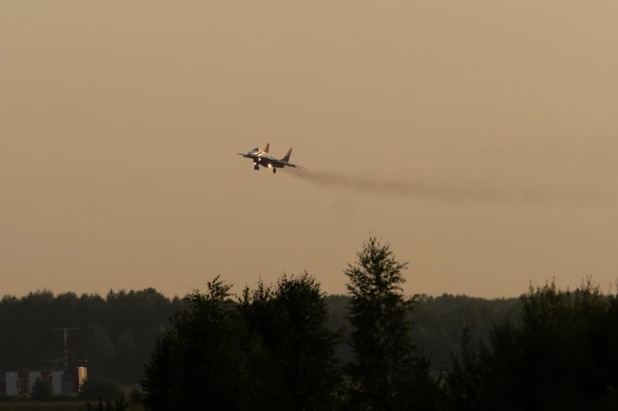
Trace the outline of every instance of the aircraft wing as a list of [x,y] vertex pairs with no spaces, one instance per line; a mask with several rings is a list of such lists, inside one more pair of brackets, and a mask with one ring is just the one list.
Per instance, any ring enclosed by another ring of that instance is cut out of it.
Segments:
[[271,159],[270,161],[278,164],[283,165],[287,167],[295,168],[299,169],[306,170],[306,167],[301,166],[291,163],[286,162],[279,160],[273,160]]

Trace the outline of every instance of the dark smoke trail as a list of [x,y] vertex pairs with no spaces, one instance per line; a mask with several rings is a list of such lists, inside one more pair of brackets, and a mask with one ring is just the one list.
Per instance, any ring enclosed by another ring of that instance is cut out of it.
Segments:
[[611,199],[607,196],[601,196],[597,193],[585,192],[580,189],[559,190],[555,187],[541,186],[518,187],[505,184],[496,185],[464,183],[456,184],[431,184],[419,180],[397,181],[392,181],[384,179],[373,179],[355,176],[344,175],[340,173],[319,171],[302,171],[290,170],[289,175],[323,187],[346,188],[369,193],[421,199],[431,199],[452,202],[474,201],[498,203],[534,203],[565,202],[598,203],[603,200],[607,202]]

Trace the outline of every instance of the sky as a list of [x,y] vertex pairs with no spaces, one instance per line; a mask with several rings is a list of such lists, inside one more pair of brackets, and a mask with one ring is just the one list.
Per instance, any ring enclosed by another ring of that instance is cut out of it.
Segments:
[[[405,293],[462,294],[485,297],[514,297],[554,277],[559,286],[575,288],[589,274],[605,290],[618,279],[618,209],[612,199],[618,191],[618,75],[618,2],[607,0],[488,1],[315,1],[103,2],[6,0],[0,10],[0,294],[22,295],[36,289],[92,293],[153,287],[171,297],[202,289],[217,274],[238,292],[259,279],[273,283],[283,274],[312,274],[327,293],[345,293],[345,269],[371,234],[389,243],[398,260],[407,262]],[[304,174],[288,169],[254,171],[251,161],[236,154],[267,145],[277,159],[293,146],[291,162],[308,167]],[[474,187],[491,187],[495,202],[475,195]],[[520,193],[528,189],[547,194],[540,202]]]

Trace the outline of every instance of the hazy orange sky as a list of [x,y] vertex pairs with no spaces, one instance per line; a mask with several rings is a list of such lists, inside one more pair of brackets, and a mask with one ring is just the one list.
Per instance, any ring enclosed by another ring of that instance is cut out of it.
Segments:
[[283,272],[313,274],[328,292],[345,292],[344,270],[371,232],[390,242],[398,258],[410,262],[406,292],[467,294],[486,297],[515,296],[555,275],[559,285],[575,287],[590,273],[605,289],[618,275],[618,209],[607,204],[492,204],[397,197],[324,187],[290,176],[291,170],[255,172],[250,161],[235,154],[271,143],[271,154],[281,157],[293,146],[292,161],[310,169],[400,181],[414,179],[460,187],[477,183],[558,185],[575,196],[592,190],[611,195],[617,192],[618,112],[618,2],[609,0],[487,1],[315,1],[101,2],[3,0],[0,11],[0,294],[23,294],[38,288],[106,293],[109,289],[154,287],[170,296],[206,288],[206,282],[219,273],[239,291],[259,278],[274,282]]

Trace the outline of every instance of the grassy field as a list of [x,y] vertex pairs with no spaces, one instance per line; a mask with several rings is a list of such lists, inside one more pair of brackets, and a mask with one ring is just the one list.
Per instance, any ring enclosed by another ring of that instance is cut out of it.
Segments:
[[[39,410],[44,411],[87,411],[86,401],[68,401],[64,402],[62,401],[44,402],[24,401],[22,402],[12,402],[0,403],[0,411],[35,411]],[[127,411],[142,411],[144,410],[143,406],[131,404],[127,409]],[[96,410],[99,402],[90,401],[94,410]]]

